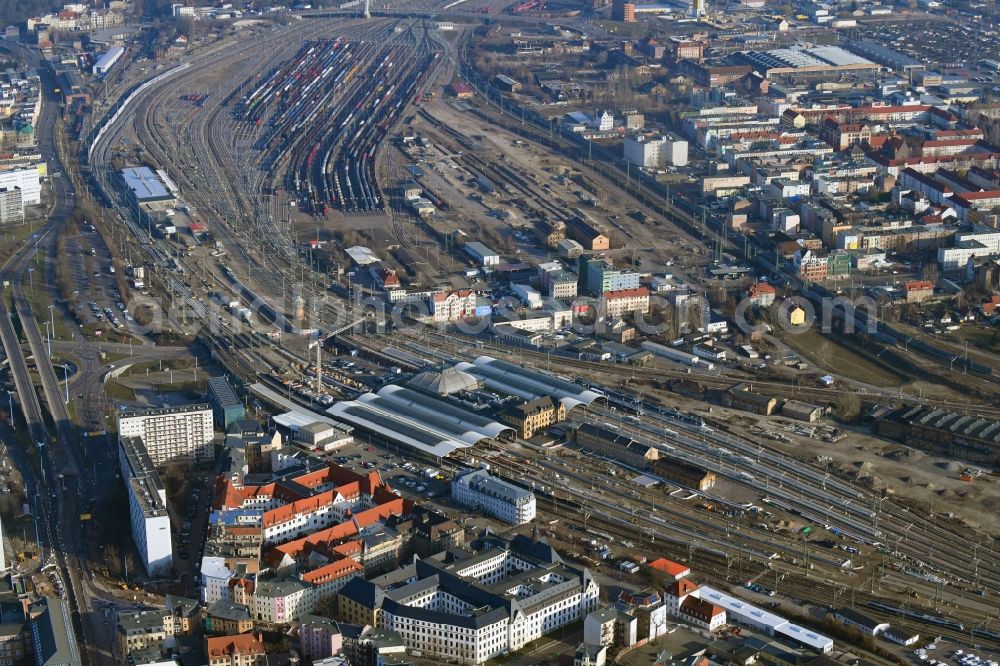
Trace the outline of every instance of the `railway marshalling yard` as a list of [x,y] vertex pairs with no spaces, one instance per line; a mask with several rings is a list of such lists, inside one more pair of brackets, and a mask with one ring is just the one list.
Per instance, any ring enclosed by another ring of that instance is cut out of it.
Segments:
[[[492,239],[515,256],[541,256],[523,230],[535,216],[564,220],[579,208],[622,240],[617,254],[662,269],[669,260],[681,274],[706,264],[709,252],[658,216],[655,203],[634,200],[589,169],[492,122],[498,113],[479,98],[462,104],[444,98],[443,87],[454,77],[454,44],[435,35],[425,20],[308,19],[280,30],[259,32],[253,49],[244,42],[201,56],[136,99],[126,121],[111,127],[96,147],[90,164],[111,193],[112,158],[129,159],[129,146],[142,146],[142,159],[170,174],[192,216],[203,221],[226,250],[222,256],[206,245],[173,259],[133,220],[130,231],[145,250],[161,289],[204,304],[212,291],[253,293],[279,313],[290,311],[292,285],[301,285],[313,306],[315,326],[326,331],[359,315],[329,288],[331,264],[347,265],[341,246],[369,245],[414,285],[463,287],[467,264],[443,246],[433,226],[408,213],[399,193],[419,165],[426,186],[449,205],[435,224],[459,226],[469,237]],[[635,368],[571,361],[427,328],[341,337],[375,365],[397,365],[384,351],[389,344],[429,363],[470,360],[485,353],[602,386],[621,399],[572,413],[572,420],[604,423],[714,474],[718,484],[699,493],[664,481],[649,486],[634,482],[640,472],[572,445],[542,439],[489,445],[443,465],[446,469],[487,459],[496,473],[534,486],[552,539],[574,558],[597,565],[598,548],[609,546],[612,562],[634,555],[664,555],[689,562],[701,580],[736,586],[754,580],[765,592],[740,591],[759,604],[865,607],[871,615],[960,641],[1000,646],[996,596],[1000,591],[1000,554],[994,550],[998,479],[981,477],[972,496],[944,463],[850,430],[837,444],[808,437],[784,420],[749,418],[671,393],[664,383],[691,375],[674,365]],[[255,373],[285,375],[308,365],[306,341],[291,340],[281,352],[251,334],[206,334],[209,343],[227,340],[216,352],[246,377]],[[729,370],[700,379],[710,388],[720,389],[748,375]],[[304,61],[312,76],[331,76],[326,85],[306,91],[295,71]],[[834,397],[838,389],[796,389],[798,394]],[[184,98],[192,89],[212,92],[198,105]],[[498,192],[491,195],[475,184],[476,175],[489,179]],[[126,201],[112,194],[111,204],[129,220]],[[302,251],[308,240],[321,240],[322,249]],[[872,601],[894,605],[895,611],[868,606]],[[179,277],[167,269],[173,261],[184,270]],[[647,213],[647,224],[636,222],[634,211]]]

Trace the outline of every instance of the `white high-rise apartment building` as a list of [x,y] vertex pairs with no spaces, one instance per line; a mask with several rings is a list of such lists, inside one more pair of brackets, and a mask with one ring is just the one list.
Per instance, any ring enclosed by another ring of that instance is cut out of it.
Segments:
[[169,461],[186,459],[195,462],[208,461],[214,458],[213,441],[214,433],[212,408],[207,404],[196,404],[179,407],[157,408],[126,412],[118,414],[118,433],[120,438],[133,437],[142,438],[149,456],[155,465],[161,465]]
[[119,439],[119,461],[122,478],[128,492],[132,534],[146,572],[152,578],[168,576],[171,572],[172,558],[172,547],[170,521],[166,506],[166,494],[161,481],[140,439],[131,437]]

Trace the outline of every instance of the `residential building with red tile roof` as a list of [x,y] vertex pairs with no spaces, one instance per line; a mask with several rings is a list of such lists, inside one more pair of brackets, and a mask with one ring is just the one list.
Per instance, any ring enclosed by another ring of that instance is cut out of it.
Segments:
[[266,666],[267,658],[262,637],[258,634],[242,634],[231,636],[209,637],[205,638],[205,651],[209,666]]

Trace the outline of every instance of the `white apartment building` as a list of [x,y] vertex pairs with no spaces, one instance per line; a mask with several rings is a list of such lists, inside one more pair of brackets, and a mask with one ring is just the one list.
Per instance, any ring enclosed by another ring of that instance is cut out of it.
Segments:
[[0,190],[6,190],[14,188],[20,188],[23,205],[36,205],[41,203],[41,188],[38,167],[30,168],[5,171],[0,171]]
[[213,440],[214,434],[212,408],[207,404],[197,404],[179,407],[157,408],[118,413],[117,424],[119,437],[141,437],[151,460],[154,465],[161,465],[172,460],[184,459],[198,462],[209,461],[214,458]]
[[624,158],[629,162],[637,166],[644,167],[685,166],[688,162],[688,142],[675,136],[627,136],[624,140]]
[[6,189],[0,189],[0,225],[16,224],[24,221],[23,199],[19,186]]
[[219,601],[230,601],[228,582],[236,573],[227,566],[225,558],[216,556],[204,556],[199,570],[200,576],[200,598],[207,605]]
[[130,520],[132,535],[147,575],[154,579],[170,575],[172,560],[172,547],[170,521],[167,511],[165,490],[140,438],[119,439],[119,461],[122,479],[128,491]]
[[468,470],[458,474],[453,479],[451,485],[452,495],[456,502],[468,507],[477,508],[492,516],[509,524],[518,525],[530,522],[536,516],[536,499],[533,492],[491,476],[487,470],[480,470]]
[[956,233],[954,237],[954,246],[950,248],[939,248],[937,259],[942,271],[964,270],[970,258],[977,257],[983,257],[1000,254],[1000,232],[988,227],[978,225],[971,231]]
[[603,315],[610,317],[620,317],[625,314],[639,312],[644,314],[649,311],[649,290],[645,286],[633,289],[625,289],[605,292],[602,297]]
[[254,593],[249,604],[254,620],[277,624],[289,623],[297,619],[300,615],[311,613],[315,607],[315,598],[309,594],[309,585],[305,582],[293,579],[279,581],[256,581]]
[[457,290],[448,292],[435,292],[431,298],[431,314],[435,322],[442,322],[453,321],[474,316],[476,312],[476,294],[471,290]]

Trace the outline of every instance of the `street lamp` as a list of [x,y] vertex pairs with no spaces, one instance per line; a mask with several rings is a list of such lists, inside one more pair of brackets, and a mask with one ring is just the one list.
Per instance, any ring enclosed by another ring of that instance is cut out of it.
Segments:
[[13,414],[12,399],[13,391],[8,390],[9,405],[10,423],[12,431],[16,431],[14,418]]
[[[48,307],[50,315],[50,319],[49,321],[51,329],[51,337],[55,337],[54,321],[53,316],[53,312],[54,304],[49,304]],[[50,354],[51,356],[51,349]]]

